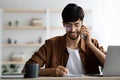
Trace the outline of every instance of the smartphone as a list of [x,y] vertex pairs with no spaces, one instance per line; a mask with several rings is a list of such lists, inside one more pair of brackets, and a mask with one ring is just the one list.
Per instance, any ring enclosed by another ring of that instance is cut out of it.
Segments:
[[84,39],[86,38],[86,34],[81,34],[81,38]]
[[[81,38],[84,39],[86,38],[86,34],[81,34]],[[86,26],[85,22],[83,20],[83,25]]]

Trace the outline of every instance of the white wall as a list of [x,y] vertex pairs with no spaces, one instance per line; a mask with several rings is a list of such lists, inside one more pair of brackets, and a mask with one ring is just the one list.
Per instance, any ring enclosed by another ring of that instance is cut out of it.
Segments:
[[93,36],[100,40],[101,44],[105,46],[103,47],[107,48],[108,45],[120,45],[119,28],[120,30],[119,26],[120,28],[120,18],[119,13],[120,15],[120,8],[119,10],[120,4],[119,6],[120,1],[118,0],[94,0],[93,3],[93,9],[92,7],[93,11],[94,18],[93,21],[94,19],[93,23],[94,22],[93,26],[94,24],[93,29],[93,33],[95,33],[97,34]]
[[105,5],[105,12],[104,17],[105,15],[104,23],[104,27],[106,27],[104,31],[106,30],[105,38],[106,37],[105,39],[107,40],[106,44],[110,44],[114,45],[112,44],[116,45],[120,45],[120,39],[119,35],[120,29],[120,4],[119,6],[120,0],[107,0],[105,1],[109,3]]
[[47,0],[49,1],[43,0],[16,0],[18,1],[14,0],[0,0],[0,6],[3,8],[26,8],[30,9],[30,8],[34,9],[33,8],[37,9],[42,8],[46,8],[59,9],[63,9],[63,7],[67,4],[71,2],[73,2],[77,4],[80,4],[81,6],[88,7],[88,5],[92,5],[88,3],[91,3],[91,1],[85,0],[84,1],[80,0],[53,0],[51,1]]

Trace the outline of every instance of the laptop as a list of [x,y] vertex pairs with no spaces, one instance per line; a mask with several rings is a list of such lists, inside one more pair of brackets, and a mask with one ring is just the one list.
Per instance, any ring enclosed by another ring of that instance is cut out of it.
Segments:
[[109,77],[120,76],[120,46],[108,46],[107,51],[106,57],[103,70],[102,74],[88,74],[88,76],[92,76],[105,77]]
[[109,77],[114,76],[120,76],[120,46],[108,46],[106,57],[103,71],[103,76],[108,76],[106,77],[111,76]]

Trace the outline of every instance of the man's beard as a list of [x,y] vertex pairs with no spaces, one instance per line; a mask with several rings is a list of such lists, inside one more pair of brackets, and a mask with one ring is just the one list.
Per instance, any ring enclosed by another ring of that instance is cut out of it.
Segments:
[[[76,40],[79,36],[80,35],[78,31],[74,32],[69,32],[67,33],[70,39],[72,40]],[[76,35],[77,36],[72,36],[72,34]]]

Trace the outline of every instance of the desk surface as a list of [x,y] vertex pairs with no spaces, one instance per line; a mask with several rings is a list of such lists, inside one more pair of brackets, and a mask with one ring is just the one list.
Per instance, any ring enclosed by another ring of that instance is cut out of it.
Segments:
[[[17,79],[8,79],[11,80],[120,80],[120,77],[40,77],[38,78],[31,78]],[[6,79],[1,79],[4,80],[8,80]]]

